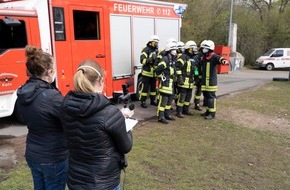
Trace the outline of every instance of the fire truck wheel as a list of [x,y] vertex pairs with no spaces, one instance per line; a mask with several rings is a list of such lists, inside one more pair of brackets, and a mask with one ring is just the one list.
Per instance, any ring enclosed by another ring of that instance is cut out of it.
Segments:
[[139,92],[141,88],[142,82],[142,76],[139,76],[138,79],[137,86],[134,98],[137,102],[139,99],[140,93]]

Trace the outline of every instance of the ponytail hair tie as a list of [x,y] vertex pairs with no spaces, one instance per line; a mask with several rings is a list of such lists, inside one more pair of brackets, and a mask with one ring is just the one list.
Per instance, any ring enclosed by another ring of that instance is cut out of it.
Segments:
[[82,71],[83,75],[85,73],[84,69],[80,68],[76,71]]

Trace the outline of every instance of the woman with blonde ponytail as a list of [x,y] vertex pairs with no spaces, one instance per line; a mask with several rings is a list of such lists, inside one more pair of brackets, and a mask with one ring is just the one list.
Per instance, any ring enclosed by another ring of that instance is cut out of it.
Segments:
[[69,151],[69,165],[67,183],[70,190],[93,190],[97,189],[106,190],[120,190],[120,174],[121,170],[124,166],[124,154],[128,153],[132,147],[132,133],[126,131],[125,118],[119,109],[107,98],[102,94],[104,87],[104,77],[105,73],[98,63],[91,60],[85,60],[79,66],[74,77],[74,86],[75,90],[69,92],[65,97],[61,110],[61,121],[66,135],[68,139]]

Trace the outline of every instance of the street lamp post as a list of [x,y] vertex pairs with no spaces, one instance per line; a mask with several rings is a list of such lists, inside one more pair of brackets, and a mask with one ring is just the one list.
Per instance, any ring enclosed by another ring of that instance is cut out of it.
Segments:
[[229,29],[228,41],[228,45],[231,49],[232,47],[232,19],[233,5],[233,1],[235,0],[231,0],[230,9],[230,14]]

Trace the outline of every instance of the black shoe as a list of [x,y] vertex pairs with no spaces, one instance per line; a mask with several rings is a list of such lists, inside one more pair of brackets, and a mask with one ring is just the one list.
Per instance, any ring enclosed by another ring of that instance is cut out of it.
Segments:
[[167,115],[169,116],[165,116],[165,119],[170,120],[175,120],[175,118],[171,115]]
[[200,106],[196,105],[194,108],[195,110],[202,111],[202,108]]
[[180,118],[184,118],[184,115],[180,112],[179,112],[175,115]]
[[141,105],[142,108],[147,108],[147,106],[145,102],[142,102]]
[[185,115],[193,116],[193,113],[192,113],[188,111],[184,112],[181,112]]
[[202,112],[201,116],[205,116],[209,115],[209,112],[207,111],[203,113]]
[[151,100],[150,105],[157,106],[159,105],[155,102],[153,101],[152,101]]
[[209,114],[206,116],[205,117],[206,120],[210,120],[215,118],[216,117],[211,114]]
[[158,122],[160,122],[164,124],[168,124],[168,122],[165,118],[162,118],[158,119]]

